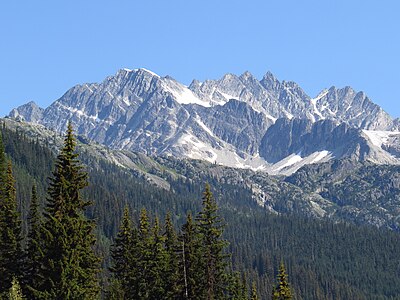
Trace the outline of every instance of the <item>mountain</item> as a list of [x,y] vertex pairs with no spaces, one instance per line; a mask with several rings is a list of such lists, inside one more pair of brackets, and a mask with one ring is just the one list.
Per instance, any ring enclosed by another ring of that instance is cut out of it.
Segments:
[[43,116],[44,109],[40,108],[35,102],[31,101],[17,108],[12,110],[9,114],[9,116],[15,119],[23,120],[28,122],[39,123]]
[[[396,230],[400,230],[400,221],[397,217],[400,198],[400,166],[383,164],[378,165],[372,162],[349,158],[340,159],[326,159],[331,155],[321,151],[316,157],[315,153],[299,161],[297,165],[290,165],[290,161],[301,156],[291,156],[285,167],[276,163],[277,167],[282,169],[280,173],[292,176],[275,176],[262,172],[246,169],[232,168],[199,160],[184,159],[171,156],[152,156],[125,150],[110,149],[100,144],[93,143],[83,136],[78,136],[78,148],[84,162],[94,170],[100,170],[105,163],[130,174],[150,185],[172,193],[182,194],[180,184],[196,184],[200,186],[206,181],[215,186],[223,186],[227,185],[246,191],[237,201],[243,203],[254,203],[268,211],[278,215],[298,215],[303,217],[339,221],[346,221],[359,224],[367,224]],[[10,119],[2,119],[4,127],[17,133],[21,136],[41,144],[56,153],[63,141],[63,137],[39,124],[20,122]],[[331,124],[328,130],[339,131],[336,135],[344,134],[344,124],[338,128]],[[310,124],[303,123],[302,127],[311,128]],[[278,119],[276,126],[281,123],[286,119]],[[347,135],[355,130],[349,127]],[[318,164],[312,164],[310,160],[318,161]],[[309,134],[305,134],[305,139],[310,139]],[[293,168],[299,168],[293,175]],[[294,118],[291,123],[299,123]],[[9,152],[19,152],[18,148]],[[221,194],[225,194],[222,188]]]
[[241,75],[227,74],[218,80],[194,81],[187,87],[169,76],[161,77],[146,69],[123,69],[99,83],[78,85],[72,88],[47,108],[43,110],[31,103],[12,110],[10,116],[41,124],[60,132],[64,131],[68,120],[72,121],[79,134],[112,148],[140,152],[149,155],[168,155],[199,159],[228,166],[266,171],[272,174],[291,174],[305,164],[326,161],[333,158],[351,157],[358,160],[395,164],[399,164],[399,120],[394,120],[362,92],[357,92],[349,87],[338,89],[334,87],[322,91],[316,98],[311,98],[294,82],[279,81],[269,71],[260,81],[247,71]]

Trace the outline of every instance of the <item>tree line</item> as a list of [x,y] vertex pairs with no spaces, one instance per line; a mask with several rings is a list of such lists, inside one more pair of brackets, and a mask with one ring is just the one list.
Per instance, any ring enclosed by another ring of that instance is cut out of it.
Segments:
[[[82,198],[82,190],[88,186],[88,176],[79,160],[76,151],[76,142],[71,124],[69,124],[62,147],[57,157],[52,175],[49,180],[46,203],[42,213],[35,185],[32,187],[30,209],[28,215],[27,234],[24,239],[21,228],[21,218],[17,207],[15,183],[12,165],[5,155],[4,148],[0,134],[0,296],[5,299],[97,299],[102,296],[111,299],[258,299],[258,293],[254,283],[250,288],[244,275],[239,272],[235,272],[227,248],[228,243],[222,238],[224,223],[218,212],[218,208],[209,185],[206,185],[202,200],[202,210],[196,215],[187,214],[186,221],[177,233],[168,213],[162,227],[157,217],[152,221],[149,213],[142,208],[137,226],[133,226],[129,208],[125,208],[120,227],[111,250],[110,282],[104,286],[100,284],[99,277],[101,260],[95,250],[96,238],[94,233],[96,222],[86,217],[85,212],[92,203]],[[284,265],[281,264],[276,285],[273,290],[272,299],[292,299],[292,292],[288,285]]]

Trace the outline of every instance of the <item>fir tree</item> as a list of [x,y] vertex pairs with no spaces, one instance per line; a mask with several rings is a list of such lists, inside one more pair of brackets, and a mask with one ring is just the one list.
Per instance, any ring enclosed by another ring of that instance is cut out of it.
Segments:
[[202,289],[201,292],[204,298],[210,300],[222,298],[227,288],[227,276],[226,272],[227,262],[227,255],[223,252],[228,243],[222,239],[222,235],[224,227],[222,219],[218,214],[218,207],[208,184],[207,183],[203,195],[203,207],[196,219],[196,226],[201,240],[202,264],[204,268],[204,279],[201,284]]
[[258,294],[256,286],[256,284],[257,283],[253,282],[251,290],[251,295],[250,300],[259,300]]
[[148,215],[146,209],[143,208],[140,214],[138,235],[139,239],[138,244],[138,278],[137,282],[138,286],[138,299],[149,299],[149,292],[151,288],[149,284],[150,284],[150,274],[152,255],[151,245],[151,241],[150,224]]
[[17,211],[15,181],[13,175],[11,162],[8,162],[8,165],[5,180],[3,198],[1,199],[0,214],[0,238],[1,242],[0,249],[0,293],[6,292],[11,286],[13,278],[20,278],[23,259],[23,255],[21,247],[21,222],[19,213]]
[[161,233],[161,229],[160,227],[159,220],[156,216],[152,230],[152,236],[150,242],[150,250],[151,254],[150,259],[148,263],[149,270],[147,279],[147,284],[149,287],[148,295],[147,299],[167,299],[166,286],[164,279],[164,275],[166,271],[166,263],[167,265],[166,252],[164,246],[164,238]]
[[247,300],[248,298],[248,292],[245,280],[242,280],[242,279],[239,272],[235,272],[232,274],[230,274],[230,282],[228,290],[229,296],[228,294],[228,299],[237,300]]
[[273,287],[272,298],[274,300],[288,300],[292,299],[292,292],[288,282],[288,276],[285,269],[283,261],[282,261],[279,268],[279,272],[277,276],[277,284]]
[[42,220],[41,215],[39,211],[39,205],[37,196],[36,185],[32,185],[32,190],[30,208],[28,216],[28,231],[26,247],[24,278],[25,294],[31,298],[33,298],[32,289],[38,285],[40,281],[40,277],[38,277],[38,272],[41,266],[41,261],[43,258],[41,235]]
[[179,272],[182,274],[181,279],[178,283],[179,284],[180,296],[181,299],[202,299],[200,292],[200,285],[204,272],[203,273],[204,268],[200,264],[200,244],[193,219],[192,214],[189,212],[186,217],[186,221],[181,230],[182,232],[179,238],[180,243],[179,260]]
[[124,212],[119,231],[116,238],[111,250],[112,265],[110,270],[115,278],[120,281],[122,285],[126,284],[125,280],[129,271],[130,266],[130,262],[129,258],[131,250],[132,238],[132,223],[131,219],[129,215],[129,211],[128,207],[125,207]]
[[1,202],[4,197],[4,189],[6,182],[7,162],[7,160],[5,154],[5,150],[1,132],[0,133],[0,200]]
[[24,299],[21,287],[17,279],[14,277],[12,281],[12,284],[9,290],[8,295],[8,300],[22,300]]
[[124,299],[134,299],[137,295],[137,262],[136,257],[138,254],[135,246],[137,243],[137,230],[132,227],[132,222],[129,213],[128,207],[125,207],[124,212],[119,231],[116,238],[111,251],[112,265],[110,269],[113,276],[110,288],[110,294],[117,298],[123,296]]
[[174,229],[172,222],[170,213],[167,213],[164,226],[165,230],[164,235],[165,242],[166,268],[162,275],[165,285],[165,293],[167,299],[176,299],[179,293],[178,281],[179,275],[178,263],[179,264],[177,253],[179,249],[177,235]]
[[50,185],[48,191],[48,202],[45,215],[44,232],[44,256],[40,273],[42,281],[35,291],[35,296],[40,299],[92,299],[97,297],[99,290],[97,277],[99,265],[99,260],[96,256],[93,249],[95,242],[95,238],[93,234],[94,223],[84,217],[84,210],[90,203],[81,199],[81,190],[88,185],[87,175],[78,159],[78,154],[75,153],[76,143],[71,123],[69,123],[63,146],[57,158],[53,175],[50,179]]

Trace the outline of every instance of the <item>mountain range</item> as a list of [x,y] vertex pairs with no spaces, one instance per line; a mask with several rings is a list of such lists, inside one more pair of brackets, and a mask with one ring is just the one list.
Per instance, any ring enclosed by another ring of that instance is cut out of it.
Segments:
[[348,158],[358,161],[367,161],[379,164],[400,164],[400,120],[393,118],[380,107],[372,102],[364,92],[356,92],[350,87],[325,89],[314,98],[309,97],[297,83],[289,81],[280,81],[269,71],[260,81],[247,71],[241,75],[227,74],[218,80],[194,81],[187,87],[169,76],[161,77],[146,69],[121,69],[113,76],[107,77],[103,82],[77,85],[68,90],[63,96],[44,109],[31,102],[12,110],[9,117],[43,125],[59,132],[65,131],[67,123],[70,119],[79,134],[113,149],[128,150],[152,155],[199,159],[226,166],[264,171],[273,174],[291,175],[304,165],[326,162],[332,159]]

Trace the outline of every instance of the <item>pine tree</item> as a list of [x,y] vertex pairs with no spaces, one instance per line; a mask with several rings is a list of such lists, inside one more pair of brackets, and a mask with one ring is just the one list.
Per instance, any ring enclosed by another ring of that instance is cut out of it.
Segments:
[[19,213],[17,211],[15,180],[13,176],[11,162],[8,163],[2,199],[0,199],[0,239],[1,243],[0,248],[0,293],[6,292],[11,286],[13,278],[20,278],[23,259],[23,255],[21,245],[21,222]]
[[286,273],[285,267],[283,261],[282,261],[279,268],[279,272],[277,276],[277,284],[273,287],[272,298],[274,300],[288,300],[292,299],[292,292],[289,285],[288,280],[288,276]]
[[41,241],[42,235],[42,220],[41,215],[39,211],[39,205],[37,197],[36,185],[32,185],[32,190],[30,208],[28,216],[28,230],[25,259],[24,278],[23,282],[25,287],[25,293],[29,298],[33,298],[32,289],[38,285],[40,281],[40,277],[38,277],[38,272],[41,267],[41,260],[43,259],[42,240]]
[[84,216],[85,208],[91,203],[81,198],[81,190],[88,185],[87,175],[78,159],[78,154],[75,153],[76,143],[71,123],[69,123],[63,146],[57,158],[53,175],[50,179],[44,227],[44,256],[40,273],[42,281],[35,291],[36,298],[43,299],[92,299],[98,296],[99,289],[97,277],[99,265],[99,260],[96,256],[93,249],[95,242],[95,238],[93,234],[94,224]]
[[203,195],[203,206],[202,210],[198,215],[196,219],[196,226],[201,239],[202,263],[204,267],[205,274],[203,282],[201,282],[203,298],[210,300],[222,298],[227,288],[227,275],[226,271],[227,263],[227,255],[223,252],[227,245],[226,241],[222,239],[222,235],[224,227],[222,219],[218,214],[218,207],[208,184],[207,183]]

